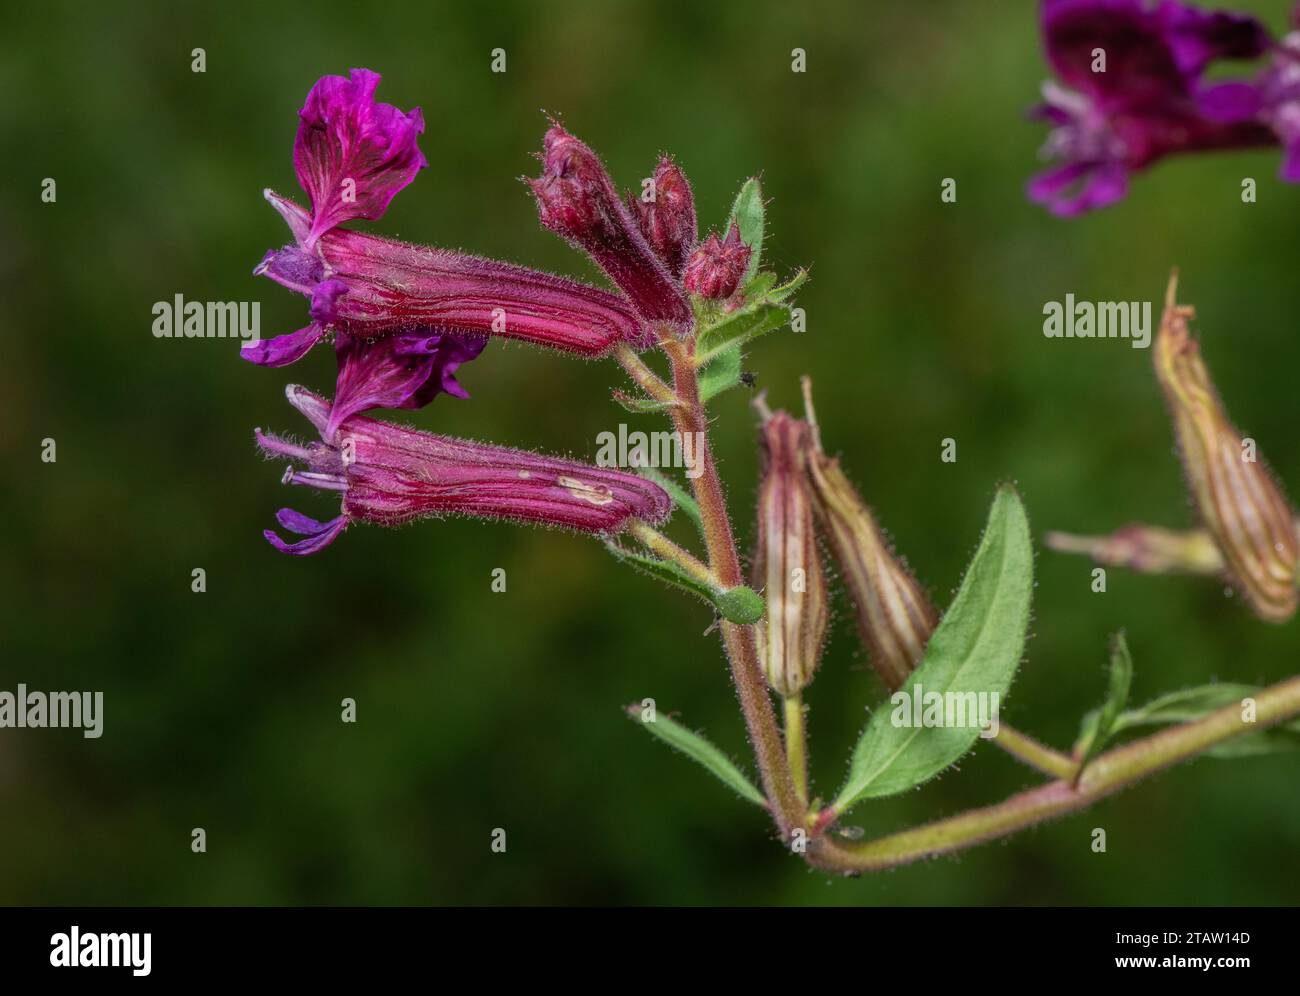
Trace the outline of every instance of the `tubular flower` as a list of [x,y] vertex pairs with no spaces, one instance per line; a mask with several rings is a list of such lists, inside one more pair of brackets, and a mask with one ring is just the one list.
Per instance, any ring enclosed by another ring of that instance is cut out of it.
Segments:
[[527,181],[537,201],[542,224],[584,250],[627,296],[643,319],[665,323],[681,334],[689,331],[694,320],[690,305],[667,265],[656,253],[621,200],[609,174],[594,152],[560,125],[555,123],[544,136],[543,176]]
[[305,538],[287,543],[271,530],[264,535],[281,552],[303,555],[323,549],[354,520],[392,527],[419,518],[455,515],[543,524],[604,536],[620,532],[634,516],[653,523],[667,518],[672,501],[662,488],[638,475],[503,447],[435,435],[361,416],[348,417],[334,434],[328,434],[329,401],[293,384],[285,390],[290,403],[309,419],[325,441],[303,446],[257,429],[256,442],[268,457],[291,460],[284,482],[341,493],[341,514],[324,524],[290,509],[282,509],[277,517],[281,527]]
[[[510,264],[443,250],[413,245],[345,229],[333,229],[320,237],[311,251],[298,244],[269,252],[254,272],[309,297],[312,324],[299,332],[265,341],[244,352],[247,358],[267,365],[280,366],[301,357],[329,328],[368,340],[401,332],[498,335],[589,357],[602,356],[621,340],[647,346],[646,328],[620,296],[574,281]],[[307,213],[291,202],[268,191],[267,198],[295,231]]]
[[1164,313],[1153,351],[1157,375],[1169,405],[1189,487],[1198,512],[1220,551],[1229,577],[1261,619],[1275,623],[1289,619],[1297,607],[1297,566],[1300,561],[1300,539],[1297,535],[1295,515],[1274,478],[1229,420],[1187,325],[1195,310],[1176,304],[1176,274],[1170,280]]
[[675,278],[681,278],[688,258],[698,239],[698,230],[692,190],[685,174],[670,157],[662,156],[653,175],[653,198],[647,201],[628,192],[627,198],[628,208],[649,245]]
[[1129,175],[1173,153],[1272,144],[1273,132],[1262,121],[1206,115],[1201,107],[1207,87],[1201,75],[1214,60],[1259,57],[1271,44],[1266,29],[1252,17],[1224,12],[1207,12],[1170,0],[1151,5],[1141,0],[1042,0],[1041,21],[1046,53],[1059,82],[1044,85],[1045,102],[1031,113],[1054,126],[1042,153],[1059,164],[1029,182],[1028,196],[1058,215],[1072,216],[1113,203],[1126,194]]
[[[817,429],[813,430],[807,461],[816,510],[855,607],[855,612],[861,637],[869,650],[872,665],[889,689],[898,689],[921,659],[930,636],[938,622],[938,614],[909,570],[893,553],[876,520],[835,459],[824,454]],[[811,392],[806,378],[804,391]],[[812,402],[808,393],[810,418]]]
[[308,94],[294,146],[295,173],[311,201],[310,211],[268,190],[264,195],[289,226],[294,244],[267,253],[254,272],[309,297],[310,323],[296,332],[246,345],[242,356],[260,365],[279,366],[297,361],[328,333],[333,333],[340,369],[335,398],[335,425],[353,412],[375,407],[409,408],[422,406],[439,393],[467,396],[454,377],[457,367],[480,354],[488,335],[500,335],[586,356],[602,356],[622,340],[648,346],[653,338],[624,298],[574,281],[512,265],[438,249],[425,248],[352,231],[339,225],[357,218],[376,219],[427,162],[416,144],[424,125],[418,109],[407,113],[373,99],[380,76],[359,68],[349,78],[324,76]]
[[805,463],[811,445],[809,424],[783,412],[771,413],[763,409],[765,416],[761,427],[764,461],[758,504],[758,541],[754,567],[756,584],[761,586],[766,599],[766,615],[757,628],[759,654],[770,686],[784,698],[794,696],[810,683],[820,660],[828,623],[826,582],[814,530],[813,497]]

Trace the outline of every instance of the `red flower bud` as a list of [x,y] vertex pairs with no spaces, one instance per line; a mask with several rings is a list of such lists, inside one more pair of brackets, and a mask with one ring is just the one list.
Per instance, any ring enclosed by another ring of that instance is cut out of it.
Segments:
[[591,149],[556,123],[545,135],[542,177],[527,181],[537,199],[542,224],[587,252],[625,294],[644,319],[671,324],[677,331],[689,331],[694,317],[689,304],[672,275],[654,251],[621,201],[604,165]]
[[721,239],[713,232],[694,252],[687,263],[684,276],[684,283],[687,289],[703,297],[716,300],[728,298],[735,293],[749,264],[752,250],[741,241],[739,228],[734,221],[725,239]]
[[628,207],[645,239],[674,277],[681,277],[690,254],[698,239],[697,221],[690,184],[684,172],[667,156],[662,156],[653,176],[653,185],[648,192],[639,197],[632,193],[627,194]]

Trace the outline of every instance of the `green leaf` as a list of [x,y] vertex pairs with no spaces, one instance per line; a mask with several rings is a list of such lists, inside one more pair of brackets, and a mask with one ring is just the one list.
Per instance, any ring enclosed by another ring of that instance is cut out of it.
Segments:
[[876,798],[899,793],[924,782],[961,758],[973,745],[981,731],[975,723],[950,726],[902,726],[903,715],[910,722],[912,697],[920,691],[922,705],[932,693],[997,693],[998,703],[1009,687],[1022,655],[1031,604],[1033,556],[1027,520],[1020,500],[1012,488],[1003,485],[996,494],[983,537],[951,606],[931,637],[923,660],[891,701],[895,709],[883,706],[874,712],[853,754],[849,776],[833,807],[842,813],[863,798]]
[[611,391],[612,398],[627,411],[637,414],[645,414],[665,411],[675,406],[673,402],[662,402],[643,396],[630,394],[618,389]]
[[612,542],[607,542],[606,547],[616,558],[651,576],[696,595],[713,606],[722,618],[737,624],[751,624],[762,618],[765,609],[763,598],[746,586],[725,589],[712,585],[692,575],[675,563],[628,550]]
[[698,763],[745,799],[761,806],[767,805],[763,795],[722,751],[702,736],[689,730],[666,715],[655,712],[651,720],[642,719],[643,708],[639,703],[626,707],[627,714],[651,734]]
[[1132,679],[1132,662],[1123,631],[1115,635],[1112,643],[1107,697],[1102,706],[1086,715],[1083,722],[1080,737],[1074,749],[1075,755],[1080,758],[1080,771],[1105,745],[1116,730],[1116,724],[1127,702]]
[[741,345],[757,337],[788,325],[791,320],[790,308],[783,304],[760,300],[743,306],[712,325],[701,330],[698,337],[696,364],[702,366],[731,347]]
[[698,504],[689,492],[673,478],[654,468],[646,467],[637,467],[635,472],[655,483],[665,490],[673,501],[674,505],[682,510],[694,524],[699,532],[703,535],[703,522]]
[[765,226],[765,210],[759,178],[754,177],[745,181],[735,199],[726,228],[722,233],[724,237],[733,222],[738,225],[742,241],[751,248],[751,257],[742,283],[749,280],[759,270]]
[[[1181,690],[1164,695],[1137,709],[1122,713],[1117,719],[1115,732],[1148,726],[1173,725],[1197,720],[1212,712],[1230,705],[1240,705],[1243,699],[1255,696],[1262,689],[1254,685],[1234,683],[1216,683]],[[1206,751],[1206,755],[1223,759],[1258,755],[1293,750],[1300,746],[1300,719],[1292,721],[1229,740]]]
[[774,287],[767,292],[766,296],[769,301],[780,302],[789,297],[807,281],[809,275],[807,270],[801,268],[793,277],[784,284]]
[[740,384],[742,372],[742,355],[740,346],[736,345],[716,356],[701,372],[699,382],[700,402],[707,403],[719,394]]

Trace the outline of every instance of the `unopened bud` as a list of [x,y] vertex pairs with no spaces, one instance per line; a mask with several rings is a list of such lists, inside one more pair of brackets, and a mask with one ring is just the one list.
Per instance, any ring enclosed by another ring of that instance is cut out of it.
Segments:
[[1176,304],[1176,272],[1169,282],[1165,309],[1153,352],[1157,375],[1169,404],[1189,486],[1197,510],[1222,555],[1228,576],[1261,619],[1279,623],[1293,616],[1299,599],[1296,585],[1300,548],[1294,513],[1270,472],[1254,452],[1243,447],[1243,437],[1228,419],[1187,325],[1195,309]]
[[751,250],[741,239],[739,228],[734,222],[723,240],[715,233],[711,233],[690,256],[684,274],[684,284],[687,290],[706,298],[716,300],[728,298],[735,293],[749,264]]
[[914,577],[892,551],[875,518],[835,460],[823,453],[812,410],[810,381],[804,377],[805,398],[813,439],[807,462],[814,495],[814,505],[853,602],[860,633],[869,650],[872,665],[889,689],[899,688],[923,656],[927,642],[938,621],[938,615]]
[[527,181],[536,198],[542,223],[586,251],[630,300],[637,311],[645,320],[663,322],[684,333],[692,328],[693,316],[690,305],[673,276],[651,247],[621,200],[602,162],[591,149],[556,123],[545,133],[542,177]]
[[828,619],[826,583],[815,536],[813,502],[806,469],[806,455],[810,447],[810,425],[783,412],[769,413],[760,401],[760,410],[765,416],[761,427],[764,468],[759,490],[758,511],[758,540],[755,561],[755,582],[764,586],[767,613],[758,625],[758,647],[769,685],[785,698],[796,695],[812,681],[824,644]]
[[688,258],[698,239],[697,222],[691,187],[685,174],[670,157],[665,156],[660,159],[653,177],[652,196],[649,200],[630,192],[627,196],[628,207],[645,239],[674,277],[678,278],[682,276]]

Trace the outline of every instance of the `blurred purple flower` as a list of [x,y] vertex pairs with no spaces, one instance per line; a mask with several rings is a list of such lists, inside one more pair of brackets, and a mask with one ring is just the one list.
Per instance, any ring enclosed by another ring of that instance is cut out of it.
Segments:
[[288,543],[270,529],[265,538],[280,551],[301,556],[327,547],[353,520],[394,527],[417,518],[455,515],[543,524],[601,536],[620,532],[634,516],[653,523],[667,518],[672,501],[663,489],[639,475],[492,445],[439,436],[361,416],[348,417],[335,433],[330,429],[331,405],[327,400],[293,384],[286,389],[288,400],[322,433],[323,442],[301,445],[257,429],[256,440],[268,458],[287,458],[294,463],[285,474],[285,482],[341,493],[342,514],[324,523],[287,508],[276,515],[281,527],[304,538]]
[[[1030,181],[1027,195],[1060,216],[1072,216],[1113,203],[1125,195],[1130,174],[1174,153],[1265,145],[1274,142],[1272,131],[1263,122],[1244,116],[1231,121],[1206,115],[1201,104],[1208,89],[1200,75],[1216,59],[1249,59],[1263,54],[1271,44],[1267,31],[1255,18],[1228,12],[1208,12],[1170,0],[1151,5],[1140,0],[1042,0],[1041,19],[1046,53],[1059,81],[1044,84],[1045,102],[1031,112],[1054,126],[1042,153],[1060,164]],[[1104,70],[1094,71],[1094,62],[1104,52]]]

